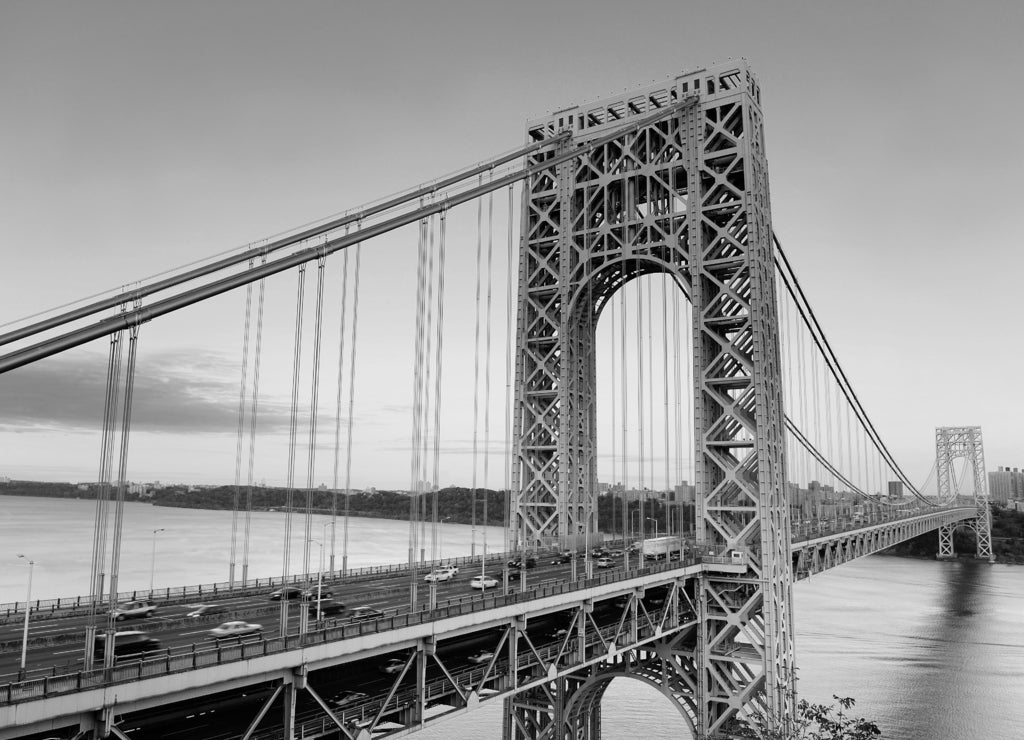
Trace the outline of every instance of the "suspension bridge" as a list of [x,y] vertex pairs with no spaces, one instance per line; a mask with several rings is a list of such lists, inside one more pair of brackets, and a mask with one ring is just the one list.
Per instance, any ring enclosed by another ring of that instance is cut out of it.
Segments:
[[[935,491],[914,484],[882,441],[816,318],[771,223],[760,84],[747,63],[731,61],[527,122],[526,144],[450,175],[273,238],[7,326],[0,340],[0,374],[31,371],[90,342],[107,342],[105,404],[98,426],[99,478],[91,567],[84,596],[8,607],[8,624],[54,624],[49,641],[81,644],[81,663],[69,670],[40,644],[0,677],[0,737],[364,738],[401,736],[489,702],[503,702],[506,740],[601,737],[600,699],[612,678],[624,675],[656,686],[679,711],[680,737],[727,738],[753,717],[785,729],[795,714],[792,582],[936,529],[940,556],[952,556],[952,531],[961,526],[975,531],[978,557],[992,559],[981,429],[972,426],[936,429]],[[123,593],[119,587],[124,499],[131,476],[133,411],[146,391],[135,384],[149,335],[175,316],[218,310],[200,321],[222,325],[223,295],[236,299],[242,336],[234,457],[234,494],[227,581],[202,588]],[[395,568],[350,568],[348,504],[361,441],[375,434],[359,420],[392,400],[398,382],[411,389],[400,461],[409,478],[408,562]],[[456,563],[438,552],[438,484],[470,452],[473,495],[502,478],[506,539]],[[281,575],[261,581],[248,571],[253,488],[272,464],[285,481]],[[348,603],[376,594],[386,603],[379,613],[315,618],[313,498],[326,478],[332,506],[326,583]],[[198,595],[239,619],[257,613],[268,627],[260,635],[204,646],[190,643],[182,602]],[[160,650],[116,656],[116,607],[128,600],[156,602],[171,619],[140,623],[161,639]],[[695,507],[692,527],[668,517],[665,558],[643,558],[645,510],[655,500]],[[398,319],[390,286],[402,270],[412,288],[407,317]],[[617,522],[597,521],[600,479],[610,480]],[[297,589],[266,619],[267,592],[291,584]],[[466,595],[465,570],[495,575]],[[322,397],[329,367],[336,367],[333,410]],[[399,351],[413,358],[403,379],[392,372]],[[629,492],[638,505],[639,536],[630,527]],[[430,576],[455,563],[464,571],[450,580]],[[302,565],[290,560],[295,541],[301,543]],[[268,405],[282,422],[268,425]]]

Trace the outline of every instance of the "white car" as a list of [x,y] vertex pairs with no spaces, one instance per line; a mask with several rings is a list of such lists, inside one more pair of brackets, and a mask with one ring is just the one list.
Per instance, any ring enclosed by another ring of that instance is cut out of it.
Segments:
[[429,582],[444,582],[450,580],[454,575],[450,569],[444,568],[437,569],[428,574],[424,577],[424,581]]
[[151,617],[155,614],[157,607],[152,601],[144,600],[140,600],[119,605],[111,612],[116,621],[122,621],[129,618],[146,618]]
[[471,588],[485,590],[485,589],[497,587],[499,583],[497,580],[489,576],[484,575],[482,576],[476,576],[471,580],[469,584]]
[[481,649],[468,656],[468,661],[477,665],[488,662],[494,657],[494,651],[486,649]]
[[222,624],[217,627],[210,630],[209,634],[216,638],[239,636],[262,633],[262,625],[249,623],[242,621],[230,621]]

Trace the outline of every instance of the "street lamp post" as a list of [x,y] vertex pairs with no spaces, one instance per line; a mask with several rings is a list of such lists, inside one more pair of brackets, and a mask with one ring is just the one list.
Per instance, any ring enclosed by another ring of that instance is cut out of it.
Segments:
[[151,569],[149,589],[150,587],[150,597],[152,597],[154,586],[155,565],[156,545],[157,538],[156,537],[157,533],[165,531],[165,528],[160,528],[152,531]]
[[657,539],[658,535],[658,521],[656,518],[646,517],[645,520],[654,522],[654,538]]
[[323,543],[314,539],[309,541],[316,544],[317,544],[320,549],[319,568],[316,595],[316,602],[317,606],[316,611],[316,620],[318,624],[321,619],[322,585],[322,578],[324,566],[324,550]]
[[27,560],[29,567],[28,583],[24,618],[22,648],[20,663],[20,675],[24,675],[26,666],[27,644],[31,596],[32,579],[34,563],[33,559],[28,558],[23,554],[18,554],[16,557]]

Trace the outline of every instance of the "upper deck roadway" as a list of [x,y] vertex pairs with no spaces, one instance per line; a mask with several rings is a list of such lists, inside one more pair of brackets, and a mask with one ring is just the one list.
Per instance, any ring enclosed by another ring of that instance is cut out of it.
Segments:
[[[120,623],[125,628],[149,631],[162,642],[158,653],[123,659],[112,670],[85,670],[81,662],[86,616],[81,608],[39,614],[32,622],[27,675],[19,682],[21,615],[10,615],[0,632],[0,722],[0,740],[99,721],[132,738],[159,737],[241,737],[252,720],[261,717],[260,732],[275,726],[269,737],[283,736],[281,713],[264,714],[272,696],[292,692],[292,720],[306,737],[340,733],[339,737],[369,737],[385,730],[399,735],[413,730],[436,713],[470,709],[481,699],[505,696],[560,674],[612,659],[649,641],[692,628],[695,617],[689,584],[702,572],[743,572],[747,565],[724,558],[694,555],[691,550],[681,562],[638,563],[634,553],[586,578],[581,565],[557,563],[539,553],[537,568],[525,571],[523,581],[510,583],[509,594],[473,592],[467,581],[481,570],[480,560],[462,565],[459,576],[437,586],[437,609],[424,610],[426,568],[419,569],[420,611],[408,609],[410,574],[405,567],[328,582],[335,599],[350,607],[366,605],[383,611],[383,618],[362,622],[331,618],[302,637],[295,635],[299,605],[293,606],[289,637],[280,637],[279,606],[268,599],[268,590],[221,593],[202,602],[223,604],[229,611],[211,618],[187,618],[191,605],[159,602],[155,617]],[[802,578],[952,522],[977,516],[973,506],[918,513],[867,523],[841,519],[793,527],[793,573]],[[231,618],[262,624],[263,635],[217,642],[207,630]],[[366,695],[341,708],[328,700],[354,688]],[[395,676],[380,672],[380,663],[388,657],[400,658]],[[476,666],[468,658],[481,647],[497,654]],[[491,556],[486,569],[500,579],[503,555]],[[744,659],[744,645],[733,646],[737,660]],[[195,710],[201,696],[209,711]],[[187,710],[173,705],[188,701]]]

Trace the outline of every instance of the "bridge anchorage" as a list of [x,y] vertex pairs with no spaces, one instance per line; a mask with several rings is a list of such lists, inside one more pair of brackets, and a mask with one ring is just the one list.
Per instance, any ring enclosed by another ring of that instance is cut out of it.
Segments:
[[[881,499],[885,465],[909,485],[815,336],[836,383],[835,423],[822,430],[817,411],[785,414],[782,397],[798,393],[789,355],[792,303],[779,312],[795,283],[772,233],[759,82],[744,61],[735,61],[688,73],[612,98],[566,109],[528,123],[524,148],[364,211],[289,235],[253,254],[243,253],[140,290],[139,299],[259,257],[261,264],[82,328],[72,322],[118,304],[99,303],[18,332],[17,340],[68,323],[74,327],[54,338],[0,356],[0,373],[314,261],[429,217],[503,187],[523,182],[518,279],[510,516],[512,543],[537,555],[537,570],[520,572],[518,587],[415,601],[417,578],[442,560],[361,573],[346,567],[333,585],[349,600],[376,594],[386,611],[309,625],[306,609],[297,635],[282,618],[280,635],[189,647],[167,622],[164,635],[183,641],[156,653],[62,669],[55,665],[0,679],[0,739],[178,736],[272,740],[299,737],[371,738],[412,734],[434,719],[489,703],[504,707],[504,740],[599,740],[601,698],[617,676],[648,683],[670,699],[684,724],[699,740],[729,739],[752,714],[785,730],[795,712],[792,582],[938,528],[942,554],[951,555],[954,527],[967,525],[978,534],[978,556],[992,558],[980,429],[974,427],[937,429],[938,501],[913,493],[925,507],[898,507]],[[678,560],[629,560],[595,574],[588,556],[582,577],[564,549],[578,549],[597,534],[597,372],[595,326],[614,295],[630,281],[665,273],[691,303],[696,521],[692,537],[679,535]],[[844,492],[870,502],[867,515],[812,519],[795,499],[812,489],[812,475],[829,475]],[[267,609],[260,582],[235,583],[233,573],[225,599],[256,598],[253,610]],[[88,598],[48,617],[69,620],[60,638],[79,640],[72,619],[104,602]],[[959,500],[953,462],[965,457],[974,471],[974,500]],[[525,166],[486,183],[478,175],[521,156]],[[472,563],[507,573],[506,554],[491,554]],[[850,449],[851,413],[861,426],[856,463]],[[839,417],[839,391],[848,397],[845,431]],[[864,476],[859,485],[847,475],[863,463]],[[835,438],[839,465],[825,454]],[[815,462],[792,453],[799,444]],[[366,224],[395,207],[402,212]],[[826,396],[824,419],[834,407]]]

